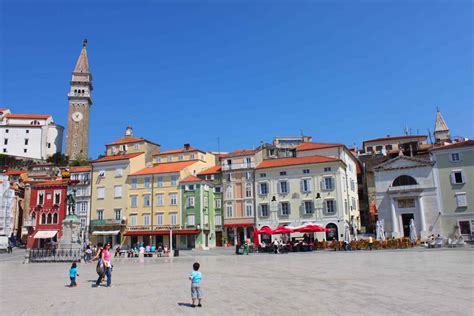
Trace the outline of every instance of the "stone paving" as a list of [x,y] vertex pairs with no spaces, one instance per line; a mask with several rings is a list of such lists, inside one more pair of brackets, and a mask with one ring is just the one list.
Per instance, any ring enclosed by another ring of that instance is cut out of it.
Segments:
[[[114,259],[113,287],[91,287],[96,277],[95,264],[79,264],[78,288],[67,288],[69,264],[22,264],[23,255],[17,253],[9,259],[6,254],[0,255],[0,315],[130,315],[199,315],[285,315],[289,313],[312,315],[446,315],[474,315],[474,255],[473,248],[468,247],[461,249],[412,249],[404,250],[337,252],[329,251],[278,255],[268,254],[232,255],[231,249],[208,252],[187,251],[175,258]],[[187,278],[195,259],[202,264],[204,301],[202,308],[192,308],[188,306],[190,302],[190,285]]]

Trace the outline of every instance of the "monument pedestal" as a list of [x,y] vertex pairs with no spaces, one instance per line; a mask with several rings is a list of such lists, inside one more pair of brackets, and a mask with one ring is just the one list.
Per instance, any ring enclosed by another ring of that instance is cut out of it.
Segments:
[[67,215],[65,219],[63,220],[62,225],[62,236],[59,241],[58,249],[65,249],[80,250],[82,246],[80,236],[80,228],[81,226],[79,218],[75,215]]

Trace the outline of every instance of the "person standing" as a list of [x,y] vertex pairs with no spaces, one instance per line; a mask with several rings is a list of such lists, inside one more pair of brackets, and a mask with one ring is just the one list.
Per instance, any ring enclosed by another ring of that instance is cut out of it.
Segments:
[[97,246],[97,250],[95,255],[92,259],[91,261],[98,260],[96,271],[98,275],[98,278],[96,282],[96,286],[98,287],[102,281],[104,277],[105,270],[103,261],[102,256],[102,252],[103,248],[102,243],[98,243]]
[[70,288],[75,287],[77,286],[76,281],[76,276],[79,276],[77,266],[78,265],[74,262],[71,267],[69,271],[70,280],[70,284],[69,286]]
[[110,248],[110,244],[108,243],[107,243],[104,248],[102,252],[102,258],[104,265],[105,271],[105,275],[107,279],[107,287],[111,287],[111,280],[112,268],[110,260],[111,260]]
[[196,261],[193,265],[193,271],[188,279],[191,280],[191,293],[192,303],[191,307],[196,307],[195,302],[196,304],[196,300],[198,300],[198,307],[202,307],[201,303],[202,295],[201,289],[200,286],[202,278],[202,274],[198,271],[200,267],[200,264]]

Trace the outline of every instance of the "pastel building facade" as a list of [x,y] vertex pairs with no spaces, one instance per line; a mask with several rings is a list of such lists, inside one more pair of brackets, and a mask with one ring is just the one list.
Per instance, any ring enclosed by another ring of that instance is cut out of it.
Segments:
[[191,175],[180,182],[182,211],[181,224],[184,229],[190,229],[198,231],[193,236],[192,234],[184,235],[187,237],[179,239],[181,244],[179,248],[186,248],[191,249],[193,248],[206,250],[211,249],[216,247],[215,212],[214,213],[215,200],[213,185],[200,178]]
[[[171,246],[170,239],[171,237],[173,249],[182,248],[187,248],[196,241],[186,235],[196,236],[197,229],[184,229],[183,224],[184,207],[182,203],[182,194],[179,183],[190,176],[194,176],[214,165],[215,158],[212,154],[203,152],[199,150],[187,152],[183,149],[166,151],[162,154],[155,155],[155,161],[161,161],[151,166],[138,170],[129,176],[128,184],[129,188],[128,195],[129,220],[126,234],[127,238],[126,242],[131,245],[139,243]],[[179,158],[183,152],[183,159]]]
[[143,138],[134,137],[132,127],[127,127],[123,137],[111,143],[106,145],[106,155],[96,160],[91,161],[92,170],[91,185],[91,211],[90,222],[91,242],[109,242],[112,244],[120,244],[125,240],[124,235],[130,222],[129,213],[129,186],[128,179],[129,175],[143,169],[146,165],[151,163],[152,155],[160,150],[160,146]]
[[437,192],[441,215],[441,232],[444,237],[457,237],[462,236],[466,240],[474,240],[474,141],[470,140],[441,147],[434,148],[431,152],[431,160],[434,161],[434,175],[437,186]]
[[225,155],[221,158],[222,178],[222,184],[224,199],[224,229],[225,227],[224,239],[228,245],[234,245],[240,243],[247,239],[251,238],[255,223],[255,200],[254,181],[256,154],[257,150],[237,150]]
[[72,167],[70,170],[70,180],[76,184],[70,187],[70,193],[75,195],[76,202],[75,207],[75,213],[78,217],[80,221],[81,226],[82,238],[88,242],[89,237],[88,233],[91,213],[91,166],[84,166],[82,167]]
[[321,240],[334,238],[339,239],[340,235],[344,233],[344,223],[349,223],[357,213],[349,210],[347,201],[345,177],[346,164],[338,158],[319,156],[300,157],[265,160],[257,166],[255,177],[256,188],[257,228],[261,228],[267,226],[273,229],[279,226],[298,226],[309,223],[315,224],[332,229],[332,233],[317,233],[317,237]]

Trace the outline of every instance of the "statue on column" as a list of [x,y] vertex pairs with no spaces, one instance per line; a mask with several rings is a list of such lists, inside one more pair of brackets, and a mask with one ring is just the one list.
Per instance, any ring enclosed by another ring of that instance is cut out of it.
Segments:
[[68,216],[69,215],[75,215],[75,203],[76,205],[75,196],[76,190],[73,190],[71,194],[70,192],[67,196]]

